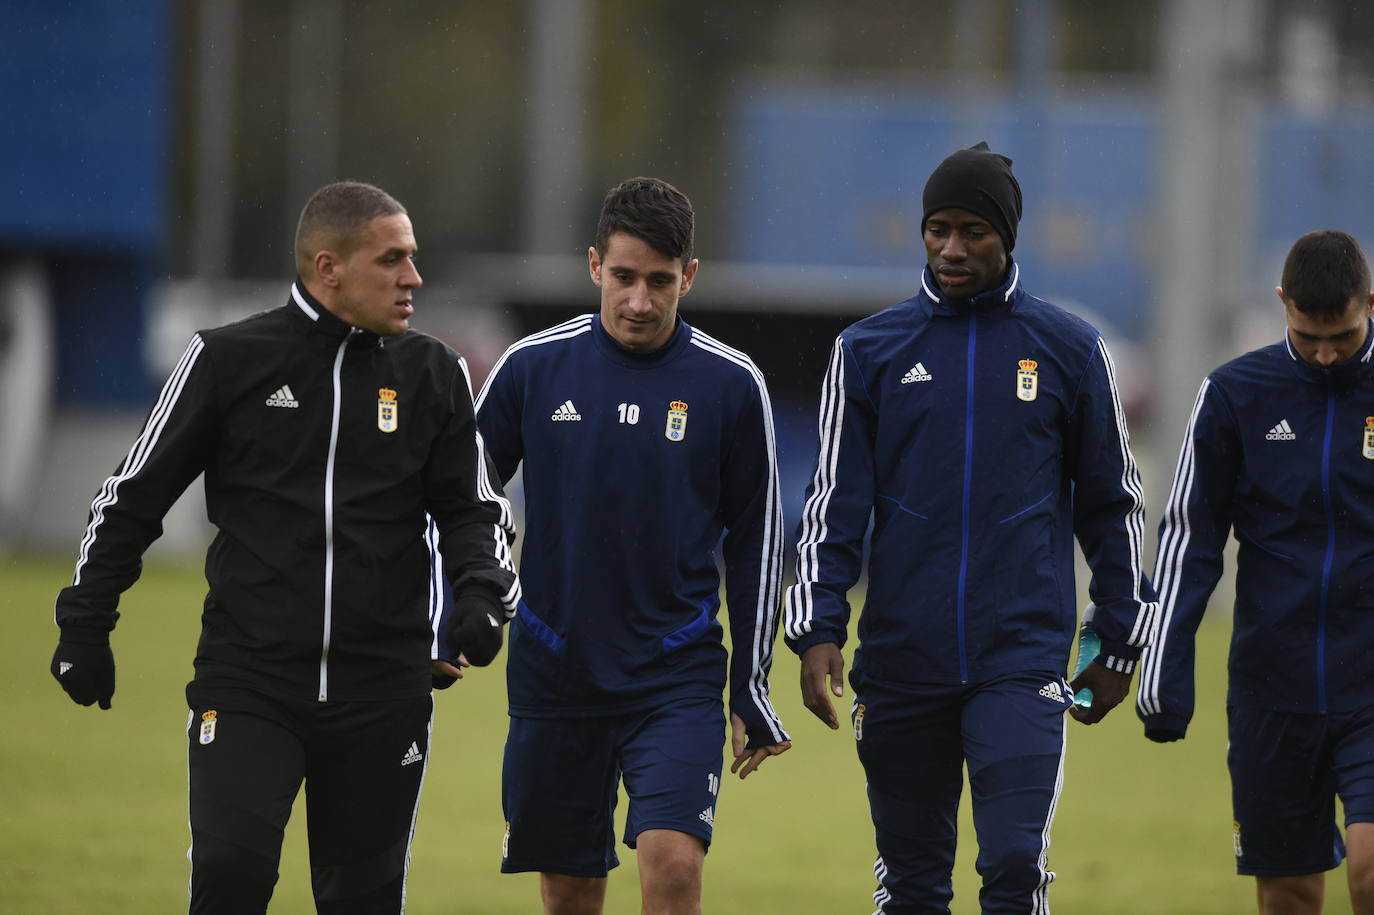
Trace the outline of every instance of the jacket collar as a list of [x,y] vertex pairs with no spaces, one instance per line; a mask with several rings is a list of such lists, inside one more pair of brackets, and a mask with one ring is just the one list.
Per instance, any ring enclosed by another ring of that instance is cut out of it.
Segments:
[[290,300],[286,308],[297,318],[296,323],[305,329],[306,335],[319,335],[334,343],[353,335],[357,344],[377,346],[382,346],[382,338],[373,333],[351,325],[339,318],[326,308],[310,293],[298,276],[290,289]]
[[1328,368],[1312,364],[1303,359],[1293,348],[1289,334],[1285,331],[1283,344],[1292,362],[1295,372],[1300,378],[1313,383],[1330,383],[1339,388],[1344,388],[1354,384],[1369,374],[1374,363],[1374,318],[1368,324],[1367,335],[1362,351],[1356,356],[1344,362]]
[[971,312],[987,315],[1009,312],[1014,309],[1025,293],[1019,282],[1019,264],[1008,257],[1009,267],[1007,277],[1001,285],[968,298],[949,298],[941,292],[929,266],[924,267],[921,281],[923,293],[930,303],[933,314],[948,315],[965,315]]
[[623,346],[608,333],[602,324],[599,314],[594,312],[592,316],[592,337],[598,349],[614,361],[629,368],[645,369],[664,364],[683,352],[693,334],[692,329],[679,313],[675,318],[676,322],[672,335],[662,346],[650,351],[631,350]]

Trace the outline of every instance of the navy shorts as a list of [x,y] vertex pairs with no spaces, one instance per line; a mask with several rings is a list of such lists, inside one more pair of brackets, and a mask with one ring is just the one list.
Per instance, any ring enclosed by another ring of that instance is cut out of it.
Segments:
[[624,843],[634,849],[638,835],[648,829],[669,829],[696,836],[709,848],[722,768],[725,722],[721,699],[686,699],[656,708],[611,716],[584,718],[512,718],[504,755],[502,797],[507,827],[501,869],[507,873],[537,871],[580,877],[603,877],[619,863],[615,848],[614,815],[621,779],[629,801],[624,827]]
[[1336,821],[1335,798],[1339,795],[1345,809],[1345,823],[1374,822],[1374,707],[1325,715],[1292,713],[1228,706],[1228,761],[1232,782],[1235,840],[1238,874],[1261,876],[1294,876],[1318,873],[1338,867],[1346,852]]

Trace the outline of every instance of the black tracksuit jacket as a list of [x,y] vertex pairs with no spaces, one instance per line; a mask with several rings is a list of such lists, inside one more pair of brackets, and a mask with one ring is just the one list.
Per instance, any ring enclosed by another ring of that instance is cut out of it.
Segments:
[[64,630],[112,630],[120,594],[138,579],[143,551],[162,533],[161,519],[180,494],[203,471],[208,519],[219,529],[206,556],[207,593],[195,666],[197,684],[243,686],[278,695],[321,700],[395,699],[427,693],[430,687],[432,551],[426,538],[428,514],[437,525],[444,572],[456,593],[483,588],[512,614],[520,593],[509,549],[514,536],[511,512],[476,431],[467,368],[450,347],[417,331],[383,338],[345,324],[315,301],[298,280],[286,306],[195,335],[162,390],[130,452],[93,501],[73,581],[57,598],[56,621]]

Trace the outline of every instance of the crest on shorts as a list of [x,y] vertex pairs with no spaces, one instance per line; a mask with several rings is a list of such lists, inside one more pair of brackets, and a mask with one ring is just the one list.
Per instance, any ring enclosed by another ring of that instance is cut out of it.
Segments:
[[854,734],[856,741],[861,741],[863,738],[863,725],[866,706],[862,704],[858,704],[855,708],[853,720]]
[[685,431],[687,420],[688,405],[680,400],[676,400],[670,403],[667,415],[667,420],[664,434],[667,439],[674,442],[681,441],[685,438]]
[[216,736],[217,714],[217,710],[209,710],[203,713],[202,718],[199,735],[199,743],[202,745],[207,745],[213,742]]
[[397,391],[387,388],[381,388],[378,392],[378,404],[377,425],[379,430],[385,433],[391,433],[396,431],[398,427],[398,414]]
[[1237,821],[1233,821],[1233,839],[1235,856],[1238,858],[1243,856],[1241,837],[1241,824]]
[[1366,417],[1363,433],[1362,456],[1367,459],[1374,460],[1374,416]]
[[1016,395],[1018,399],[1029,402],[1035,400],[1038,392],[1037,369],[1038,363],[1030,359],[1021,359],[1018,364]]

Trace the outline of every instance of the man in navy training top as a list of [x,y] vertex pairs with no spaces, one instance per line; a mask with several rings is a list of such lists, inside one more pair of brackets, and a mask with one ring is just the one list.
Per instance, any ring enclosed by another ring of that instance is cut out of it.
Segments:
[[[1231,531],[1238,542],[1227,711],[1237,871],[1256,878],[1260,913],[1320,913],[1327,872],[1347,853],[1351,909],[1361,915],[1374,913],[1374,640],[1374,396],[1370,321],[1374,308],[1368,263],[1354,239],[1339,231],[1318,231],[1299,237],[1287,255],[1277,293],[1288,319],[1285,339],[1232,360],[1206,376],[1194,404],[1161,528],[1155,577],[1161,598],[1159,635],[1144,657],[1137,709],[1150,740],[1182,740],[1194,710],[1194,635],[1223,569],[1223,549]],[[1345,843],[1336,824],[1335,796],[1344,804]]]
[[[728,676],[732,771],[743,777],[791,745],[767,696],[781,585],[782,529],[771,408],[763,376],[748,357],[688,325],[676,312],[699,270],[692,253],[693,211],[685,195],[661,180],[635,177],[606,196],[588,261],[591,279],[601,290],[600,314],[583,315],[517,342],[499,360],[478,398],[478,423],[503,482],[523,463],[527,539],[521,563],[524,598],[511,625],[508,683],[511,721],[504,762],[503,801],[507,824],[502,871],[539,871],[546,913],[602,912],[608,871],[617,864],[613,818],[621,776],[629,799],[623,841],[637,850],[644,913],[697,913],[720,781],[725,720],[721,702]],[[720,624],[716,552],[722,536],[732,647],[728,662]]]
[[[1110,359],[1098,332],[1082,320],[1027,293],[1011,255],[1023,201],[1009,159],[980,145],[952,153],[933,171],[924,190],[922,227],[928,260],[917,295],[848,327],[836,340],[821,396],[819,457],[800,525],[797,582],[786,594],[787,643],[800,654],[803,703],[832,729],[840,725],[827,691],[842,696],[849,591],[860,578],[865,534],[872,522],[867,592],[850,679],[855,695],[851,722],[867,784],[878,852],[876,902],[883,913],[948,912],[963,766],[968,766],[984,913],[1043,911],[1047,903],[1049,830],[1061,783],[1065,733],[1063,717],[1079,688],[1092,688],[1094,702],[1072,714],[1087,725],[1098,721],[1126,695],[1135,661],[1150,632],[1154,596],[1140,569],[1144,503]],[[1074,535],[1088,560],[1101,652],[1071,685],[1064,678],[1075,630]]]

